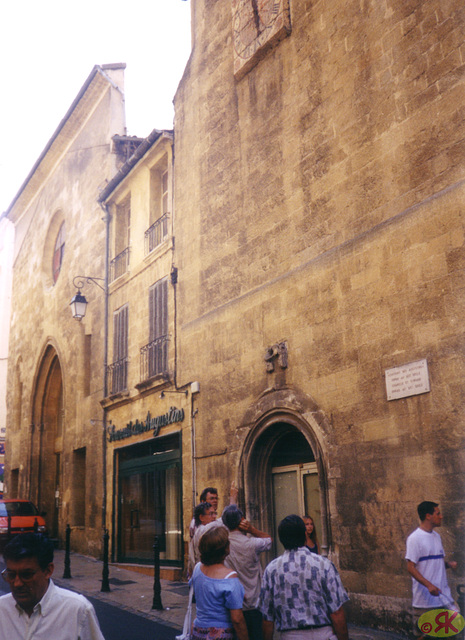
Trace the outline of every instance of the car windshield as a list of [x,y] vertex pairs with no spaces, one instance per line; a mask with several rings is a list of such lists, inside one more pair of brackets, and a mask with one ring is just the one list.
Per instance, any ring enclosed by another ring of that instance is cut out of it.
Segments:
[[35,516],[39,515],[37,508],[30,502],[5,502],[0,504],[0,517],[5,517],[9,515],[13,516]]

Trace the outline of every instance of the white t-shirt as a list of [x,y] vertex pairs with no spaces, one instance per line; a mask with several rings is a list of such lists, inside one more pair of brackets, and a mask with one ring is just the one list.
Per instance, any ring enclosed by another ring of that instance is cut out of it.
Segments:
[[412,577],[412,590],[413,598],[412,603],[414,607],[427,608],[443,607],[453,602],[447,580],[445,564],[445,555],[440,535],[435,531],[428,532],[418,527],[407,539],[405,559],[413,562],[422,576],[441,590],[441,596],[433,596],[429,593],[428,589]]
[[244,596],[243,609],[247,610],[256,608],[258,599],[260,592],[262,571],[259,559],[259,554],[266,550],[270,549],[272,542],[271,538],[260,538],[250,537],[236,530],[229,532],[230,551],[224,562],[225,565],[233,569],[237,572],[239,579],[245,590]]

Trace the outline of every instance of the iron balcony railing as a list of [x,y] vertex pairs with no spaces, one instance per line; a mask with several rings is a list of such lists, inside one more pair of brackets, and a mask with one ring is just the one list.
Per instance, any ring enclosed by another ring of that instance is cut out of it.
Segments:
[[140,350],[140,365],[141,383],[156,375],[167,373],[168,340],[168,336],[162,336],[143,346]]
[[163,242],[168,234],[168,223],[169,213],[166,213],[153,223],[145,232],[145,255],[147,255]]
[[127,247],[110,262],[109,277],[109,282],[112,282],[128,271],[129,263],[129,247]]
[[128,366],[129,357],[125,357],[107,366],[107,382],[109,391],[111,395],[127,390]]

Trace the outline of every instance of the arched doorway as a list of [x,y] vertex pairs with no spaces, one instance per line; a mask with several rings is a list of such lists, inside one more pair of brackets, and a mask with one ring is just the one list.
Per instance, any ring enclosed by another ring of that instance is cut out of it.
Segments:
[[30,447],[29,482],[31,500],[35,501],[40,511],[45,512],[47,525],[51,537],[58,537],[61,476],[61,461],[64,418],[64,405],[62,372],[59,358],[55,348],[48,344],[41,360],[36,381],[33,403],[33,410]]
[[327,487],[325,470],[319,444],[311,427],[301,416],[285,411],[276,411],[261,419],[250,432],[245,444],[242,460],[242,471],[246,496],[246,510],[250,518],[259,523],[262,530],[269,532],[274,538],[274,555],[278,555],[283,551],[277,535],[277,526],[283,517],[292,513],[303,515],[308,514],[312,516],[315,522],[322,555],[327,555],[328,547]]

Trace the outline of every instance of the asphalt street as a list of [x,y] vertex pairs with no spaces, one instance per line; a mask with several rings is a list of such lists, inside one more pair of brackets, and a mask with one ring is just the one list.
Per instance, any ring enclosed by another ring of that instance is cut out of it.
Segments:
[[[112,605],[101,601],[96,598],[89,596],[88,598],[92,603],[95,609],[105,640],[146,640],[149,638],[157,638],[157,640],[173,640],[178,632],[174,628],[164,625],[131,612],[118,606]],[[10,591],[8,584],[0,577],[0,595],[4,595]],[[0,571],[4,570],[4,563],[0,560]]]

